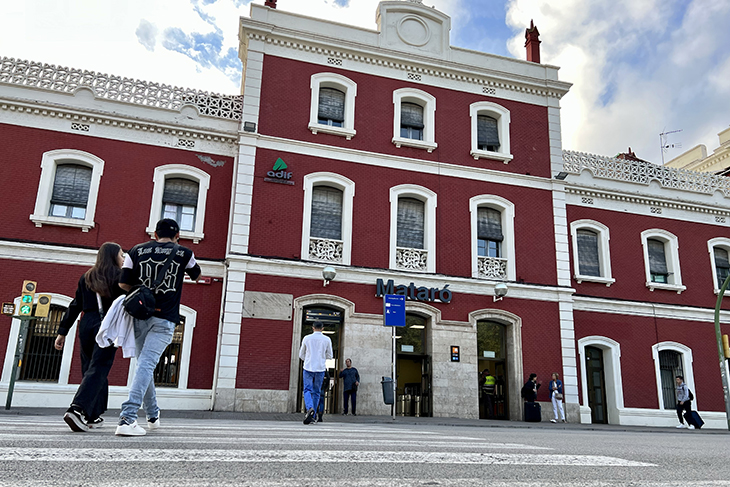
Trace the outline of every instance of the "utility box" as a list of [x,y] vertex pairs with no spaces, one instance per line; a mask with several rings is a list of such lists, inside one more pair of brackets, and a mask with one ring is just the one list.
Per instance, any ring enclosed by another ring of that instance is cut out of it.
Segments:
[[383,391],[383,396],[384,404],[390,405],[394,405],[394,397],[393,382],[392,378],[388,377],[383,377],[381,382]]

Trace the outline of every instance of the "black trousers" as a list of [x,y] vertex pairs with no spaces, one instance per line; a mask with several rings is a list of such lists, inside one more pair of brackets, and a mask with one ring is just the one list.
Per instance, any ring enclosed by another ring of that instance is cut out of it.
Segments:
[[356,404],[357,390],[351,390],[343,392],[344,400],[344,408],[343,410],[344,414],[348,414],[348,402],[352,401],[351,402],[352,415],[356,415]]
[[95,338],[101,324],[98,313],[94,312],[86,312],[82,318],[79,327],[80,354],[83,378],[71,403],[83,410],[88,421],[92,421],[100,416],[107,410],[108,400],[108,375],[114,360],[117,348],[112,346],[101,349],[96,343]]
[[688,400],[683,402],[685,404],[681,404],[678,402],[676,407],[678,419],[679,419],[679,423],[682,424],[685,422],[683,416],[683,412],[691,412],[691,402],[692,401]]

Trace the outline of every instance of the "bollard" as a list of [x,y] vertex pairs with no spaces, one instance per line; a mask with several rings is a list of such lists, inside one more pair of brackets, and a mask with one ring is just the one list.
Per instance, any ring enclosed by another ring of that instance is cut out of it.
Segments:
[[414,398],[414,416],[416,417],[420,417],[421,407],[421,396],[417,394]]

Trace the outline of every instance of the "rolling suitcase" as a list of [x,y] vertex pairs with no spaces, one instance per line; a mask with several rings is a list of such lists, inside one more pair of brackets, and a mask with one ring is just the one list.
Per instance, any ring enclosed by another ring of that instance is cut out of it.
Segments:
[[684,412],[684,418],[687,422],[689,424],[693,426],[697,429],[701,429],[704,424],[704,422],[696,411]]
[[526,422],[541,422],[541,404],[534,402],[525,402],[524,405],[524,413]]

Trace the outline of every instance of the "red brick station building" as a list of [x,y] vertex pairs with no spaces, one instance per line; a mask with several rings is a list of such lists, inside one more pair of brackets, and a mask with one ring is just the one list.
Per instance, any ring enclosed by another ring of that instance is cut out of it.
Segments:
[[[157,219],[168,215],[181,222],[181,243],[194,251],[204,272],[199,281],[185,283],[180,324],[155,374],[161,408],[258,412],[301,411],[300,342],[314,320],[322,320],[336,352],[328,365],[333,373],[350,357],[361,376],[358,413],[369,415],[391,414],[381,395],[381,378],[391,376],[391,330],[383,326],[383,292],[406,293],[406,324],[396,339],[397,414],[478,419],[487,415],[479,390],[480,375],[487,369],[498,379],[494,415],[503,420],[522,419],[520,389],[530,372],[539,374],[544,420],[552,414],[546,385],[554,371],[564,380],[566,411],[569,422],[675,426],[674,375],[684,375],[708,428],[727,427],[713,318],[718,289],[730,269],[730,181],[726,177],[667,168],[627,155],[614,158],[562,150],[560,101],[572,85],[558,79],[558,68],[540,63],[538,31],[533,25],[526,31],[526,61],[450,46],[451,17],[416,0],[381,1],[376,12],[377,29],[370,30],[287,13],[270,0],[251,5],[250,15],[240,19],[241,94],[227,96],[34,62],[0,57],[1,205],[4,211],[0,242],[0,301],[19,302],[23,279],[38,281],[38,291],[53,295],[50,317],[31,321],[13,397],[13,406],[65,407],[81,379],[73,330],[62,353],[52,349],[58,323],[74,294],[79,276],[92,264],[100,244],[115,240],[126,250],[150,237]],[[10,316],[0,316],[0,350],[3,354],[0,396],[7,393],[21,325]],[[110,376],[110,407],[120,407],[135,364],[118,354]],[[342,411],[341,383],[335,380],[327,397],[328,412]],[[721,312],[722,332],[730,334],[730,312]],[[337,274],[325,282],[322,271],[329,265]],[[502,300],[494,292],[498,283],[508,287]]]

